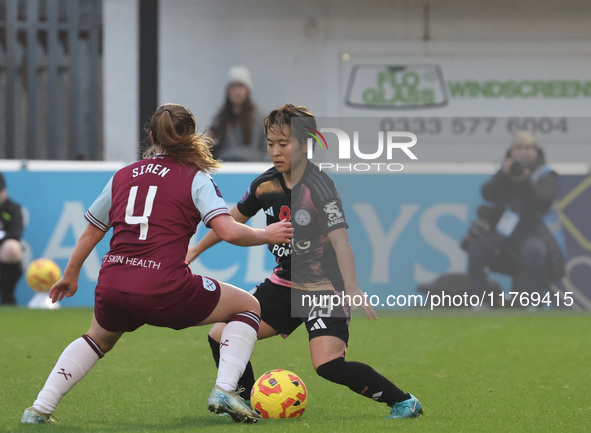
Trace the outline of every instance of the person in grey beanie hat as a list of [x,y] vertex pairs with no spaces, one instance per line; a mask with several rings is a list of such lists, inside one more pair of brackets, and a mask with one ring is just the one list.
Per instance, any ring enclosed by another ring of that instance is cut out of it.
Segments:
[[214,139],[215,143],[212,152],[215,158],[223,161],[246,162],[260,162],[269,160],[266,150],[266,139],[263,126],[264,115],[251,100],[252,80],[249,70],[243,66],[235,66],[230,68],[225,91],[225,99],[223,105],[215,116],[208,128],[208,134]]

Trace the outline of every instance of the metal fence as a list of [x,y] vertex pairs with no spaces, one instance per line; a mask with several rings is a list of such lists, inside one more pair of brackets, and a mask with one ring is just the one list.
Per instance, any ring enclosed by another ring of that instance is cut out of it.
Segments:
[[103,160],[102,103],[102,0],[0,0],[0,159],[72,159]]

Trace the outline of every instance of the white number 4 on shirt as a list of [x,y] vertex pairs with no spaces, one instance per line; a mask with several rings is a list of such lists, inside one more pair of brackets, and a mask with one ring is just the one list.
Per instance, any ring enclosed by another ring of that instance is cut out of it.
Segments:
[[133,215],[135,204],[138,188],[138,186],[133,186],[130,190],[126,209],[125,222],[131,225],[136,224],[140,224],[140,234],[139,239],[143,240],[147,239],[149,224],[149,218],[151,215],[155,197],[158,187],[156,186],[150,186],[146,197],[143,214],[142,216],[135,216]]

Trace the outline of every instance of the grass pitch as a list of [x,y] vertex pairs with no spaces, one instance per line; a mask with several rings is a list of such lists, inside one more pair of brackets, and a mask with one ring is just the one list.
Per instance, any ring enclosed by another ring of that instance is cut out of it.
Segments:
[[308,407],[302,418],[294,420],[263,421],[255,425],[235,425],[229,418],[209,414],[206,401],[214,382],[215,370],[206,337],[208,328],[196,328],[182,331],[145,327],[123,337],[118,344],[62,401],[55,412],[60,421],[55,425],[20,425],[23,409],[31,405],[64,347],[89,329],[91,308],[69,308],[53,311],[0,307],[0,432],[30,432],[34,431],[103,433],[116,432],[356,432],[394,431],[399,432],[591,432],[591,316],[539,313],[488,313],[485,318],[452,313],[447,316],[401,312],[373,323],[358,315],[352,320],[350,345],[347,358],[368,363],[403,389],[416,395],[425,407],[425,414],[416,420],[385,420],[388,408],[318,377],[311,367],[307,345],[307,335],[303,327],[285,341],[278,337],[259,342],[252,357],[256,375],[274,368],[288,368],[302,377],[308,388],[309,396]]

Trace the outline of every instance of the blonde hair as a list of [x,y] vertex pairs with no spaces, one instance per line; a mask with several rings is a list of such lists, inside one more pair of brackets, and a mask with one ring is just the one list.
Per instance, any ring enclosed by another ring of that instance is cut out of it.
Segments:
[[527,131],[517,131],[513,137],[512,142],[512,147],[520,146],[529,147],[533,147],[538,148],[538,143],[536,137],[531,133]]
[[167,103],[159,106],[152,116],[147,130],[151,135],[153,145],[144,152],[143,157],[148,158],[154,155],[157,151],[155,145],[159,146],[163,152],[181,163],[189,165],[208,172],[215,172],[220,165],[218,161],[214,159],[210,150],[213,145],[213,140],[204,134],[197,134],[196,129],[196,121],[190,110],[184,106],[177,104]]

